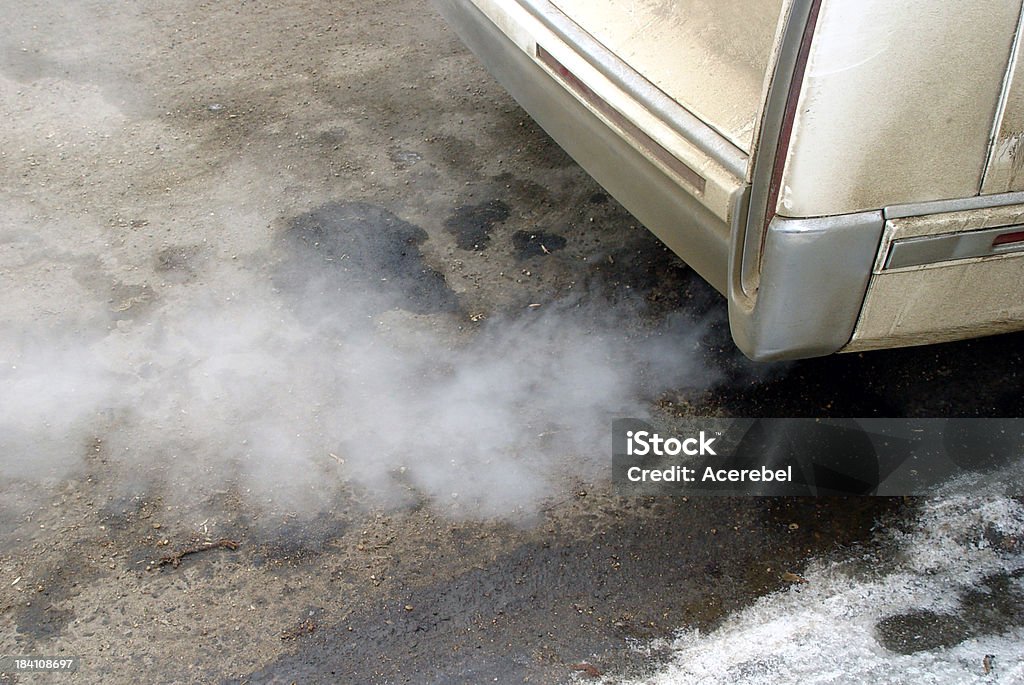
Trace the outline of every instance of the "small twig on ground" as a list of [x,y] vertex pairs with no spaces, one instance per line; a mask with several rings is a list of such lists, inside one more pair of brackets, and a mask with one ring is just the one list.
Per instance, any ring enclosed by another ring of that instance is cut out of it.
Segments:
[[220,540],[202,543],[182,550],[170,555],[160,558],[156,564],[156,568],[169,564],[175,568],[179,566],[183,558],[189,555],[214,549],[222,548],[234,551],[238,549],[240,543],[227,539],[220,539]]
[[603,674],[599,669],[591,664],[584,662],[572,664],[572,669],[576,671],[580,671],[591,677],[599,677]]

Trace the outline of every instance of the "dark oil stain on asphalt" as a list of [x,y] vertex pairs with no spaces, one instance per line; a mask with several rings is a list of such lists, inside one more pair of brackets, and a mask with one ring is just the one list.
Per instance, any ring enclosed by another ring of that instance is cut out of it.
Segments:
[[477,151],[477,146],[473,141],[447,135],[432,135],[423,139],[428,146],[433,158],[445,165],[447,171],[453,175],[462,178],[479,178],[479,165],[482,157]]
[[[782,572],[801,566],[802,560],[866,538],[880,515],[897,511],[900,502],[863,499],[827,500],[803,499],[765,500],[753,507],[748,499],[638,499],[609,517],[595,510],[595,531],[589,536],[526,534],[527,540],[483,566],[476,566],[450,577],[420,583],[403,578],[403,567],[394,568],[394,591],[384,600],[356,608],[342,621],[301,638],[300,649],[235,682],[327,682],[334,678],[353,683],[459,684],[488,682],[551,683],[571,681],[573,664],[585,659],[606,672],[638,672],[646,659],[621,648],[627,638],[665,637],[681,625],[712,629],[723,616],[748,602],[752,589],[759,594],[783,587]],[[787,525],[796,519],[803,523],[795,529]]]
[[510,210],[507,204],[500,200],[493,199],[474,205],[465,205],[458,207],[452,215],[445,222],[446,229],[454,235],[457,247],[464,250],[481,251],[487,247],[491,239],[491,231],[495,225],[508,219],[510,215]]
[[429,237],[423,229],[403,220],[380,206],[361,202],[331,202],[293,219],[283,237],[291,255],[278,268],[274,283],[285,293],[294,297],[297,310],[317,319],[324,316],[325,304],[330,303],[342,310],[357,306],[360,311],[378,312],[397,307],[415,313],[437,313],[457,310],[458,302],[442,274],[425,262],[420,246]]
[[[658,240],[646,231],[635,231],[627,240],[613,246],[599,246],[594,257],[584,262],[585,270],[577,275],[585,292],[604,297],[611,303],[619,302],[625,297],[633,301],[639,298],[643,306],[636,308],[637,325],[660,321],[667,316],[679,313],[694,322],[703,321],[710,324],[722,318],[718,307],[720,298],[714,290]],[[708,359],[708,366],[713,367],[714,360]]]
[[313,518],[300,521],[284,521],[272,527],[254,525],[245,529],[255,549],[251,559],[253,565],[257,567],[268,565],[285,569],[299,562],[313,560],[328,550],[333,542],[341,537],[350,526],[349,521],[334,514],[319,513]]
[[525,178],[509,172],[502,172],[489,178],[485,186],[492,194],[506,197],[515,204],[530,206],[549,207],[554,205],[555,201],[552,196],[552,189],[529,178]]
[[16,635],[11,636],[24,651],[29,651],[37,643],[45,644],[59,636],[76,615],[74,608],[74,600],[88,584],[101,574],[87,564],[65,563],[37,572],[31,580],[25,579],[22,583],[33,591],[22,594],[27,599],[18,603],[12,610]]

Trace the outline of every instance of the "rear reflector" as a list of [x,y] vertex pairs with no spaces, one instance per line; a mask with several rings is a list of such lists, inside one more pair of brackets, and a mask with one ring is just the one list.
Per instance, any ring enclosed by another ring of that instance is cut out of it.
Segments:
[[1024,231],[1014,231],[996,236],[992,243],[992,247],[995,248],[1012,245],[1019,243],[1024,243]]
[[537,59],[549,69],[566,87],[617,127],[642,151],[670,170],[692,187],[698,193],[703,193],[706,186],[706,179],[671,153],[589,88],[586,84],[560,62],[544,48],[538,44],[536,48]]

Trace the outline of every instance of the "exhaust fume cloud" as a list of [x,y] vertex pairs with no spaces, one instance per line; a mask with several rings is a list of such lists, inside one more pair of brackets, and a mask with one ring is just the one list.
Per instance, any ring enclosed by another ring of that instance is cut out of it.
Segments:
[[59,344],[45,334],[4,332],[3,478],[28,479],[80,469],[82,456],[101,451],[106,467],[126,479],[197,497],[236,488],[257,505],[313,512],[354,489],[375,503],[392,504],[424,497],[455,513],[490,516],[532,511],[563,479],[596,478],[606,474],[611,418],[646,415],[645,402],[667,387],[712,383],[715,374],[694,364],[690,355],[705,326],[678,314],[646,329],[638,325],[638,301],[614,302],[595,296],[549,302],[510,317],[494,316],[473,330],[441,275],[426,265],[418,250],[426,234],[382,209],[361,203],[335,203],[293,220],[280,234],[285,257],[244,269],[228,263],[203,279],[220,285],[179,291],[126,326],[78,331]]

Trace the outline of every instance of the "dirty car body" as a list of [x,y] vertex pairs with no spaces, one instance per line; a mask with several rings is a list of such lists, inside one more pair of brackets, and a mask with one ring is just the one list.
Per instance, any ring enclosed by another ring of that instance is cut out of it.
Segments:
[[1024,328],[1024,70],[1018,70],[1021,0],[968,3],[927,0],[648,0],[597,3],[586,0],[437,0],[443,15],[501,83],[565,150],[669,247],[728,298],[731,331],[738,348],[755,360],[798,358],[974,337]]

